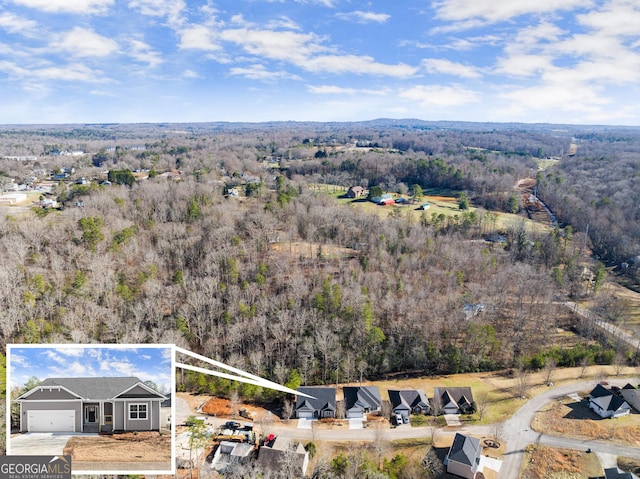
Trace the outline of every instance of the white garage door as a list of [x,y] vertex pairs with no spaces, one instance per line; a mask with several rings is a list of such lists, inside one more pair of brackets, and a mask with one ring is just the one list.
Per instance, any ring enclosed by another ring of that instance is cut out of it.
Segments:
[[28,432],[75,432],[75,410],[32,410],[28,412]]

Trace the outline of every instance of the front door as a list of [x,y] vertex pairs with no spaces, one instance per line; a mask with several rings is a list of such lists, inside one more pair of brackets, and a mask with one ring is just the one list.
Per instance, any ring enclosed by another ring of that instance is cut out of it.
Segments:
[[85,406],[85,423],[96,423],[98,414],[97,409],[98,411],[98,406],[92,405],[87,405],[89,406]]

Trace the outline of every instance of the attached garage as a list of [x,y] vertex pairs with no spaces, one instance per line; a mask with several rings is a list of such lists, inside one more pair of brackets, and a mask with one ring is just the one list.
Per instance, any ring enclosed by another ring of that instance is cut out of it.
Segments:
[[28,432],[75,432],[75,410],[31,410],[27,412],[27,428]]

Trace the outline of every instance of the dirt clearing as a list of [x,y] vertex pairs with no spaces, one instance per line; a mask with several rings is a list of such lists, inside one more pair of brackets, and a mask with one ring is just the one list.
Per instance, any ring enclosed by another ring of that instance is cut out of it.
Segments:
[[99,462],[122,463],[154,462],[167,462],[170,470],[171,452],[171,437],[170,433],[146,432],[116,434],[112,436],[78,436],[70,439],[64,449],[64,455],[71,455],[74,462]]

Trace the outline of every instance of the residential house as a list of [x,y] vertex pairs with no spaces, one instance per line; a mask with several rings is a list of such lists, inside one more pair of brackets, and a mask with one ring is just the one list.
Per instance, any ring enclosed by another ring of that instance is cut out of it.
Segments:
[[297,477],[306,476],[309,462],[309,455],[301,443],[291,444],[288,440],[271,436],[259,449],[257,462],[259,470],[280,473],[282,477]]
[[632,473],[628,472],[624,472],[616,467],[614,468],[608,468],[603,470],[605,474],[604,479],[638,479],[638,476]]
[[364,419],[368,413],[377,412],[381,411],[381,398],[378,386],[360,386],[358,387],[344,387],[343,391],[346,415],[348,419]]
[[251,458],[255,456],[255,445],[247,443],[242,443],[227,441],[221,441],[216,450],[211,461],[211,468],[219,472],[224,472],[229,468],[235,465],[247,463]]
[[589,399],[589,407],[594,410],[597,414],[603,418],[612,418],[624,416],[629,414],[631,408],[628,403],[613,392],[599,384],[590,392]]
[[634,409],[640,413],[640,389],[637,389],[629,383],[623,387],[619,392],[623,399]]
[[298,395],[295,408],[295,416],[298,418],[312,419],[327,418],[334,418],[336,415],[336,389],[329,387],[299,387],[298,391],[311,397],[311,398]]
[[359,198],[365,195],[365,188],[361,186],[353,186],[351,187],[350,187],[345,196],[349,198]]
[[161,422],[160,403],[167,398],[145,384],[138,377],[92,377],[88,378],[49,378],[16,399],[20,406],[20,432],[90,432],[143,431],[159,430],[163,426]]
[[444,462],[448,473],[469,479],[474,479],[478,471],[482,449],[479,439],[456,433],[453,443],[450,448]]
[[390,401],[394,414],[399,414],[404,418],[408,418],[410,414],[427,414],[431,412],[431,406],[423,390],[389,390],[388,392]]
[[471,388],[467,387],[436,387],[434,390],[433,409],[439,413],[448,414],[466,414],[473,413],[475,408]]

